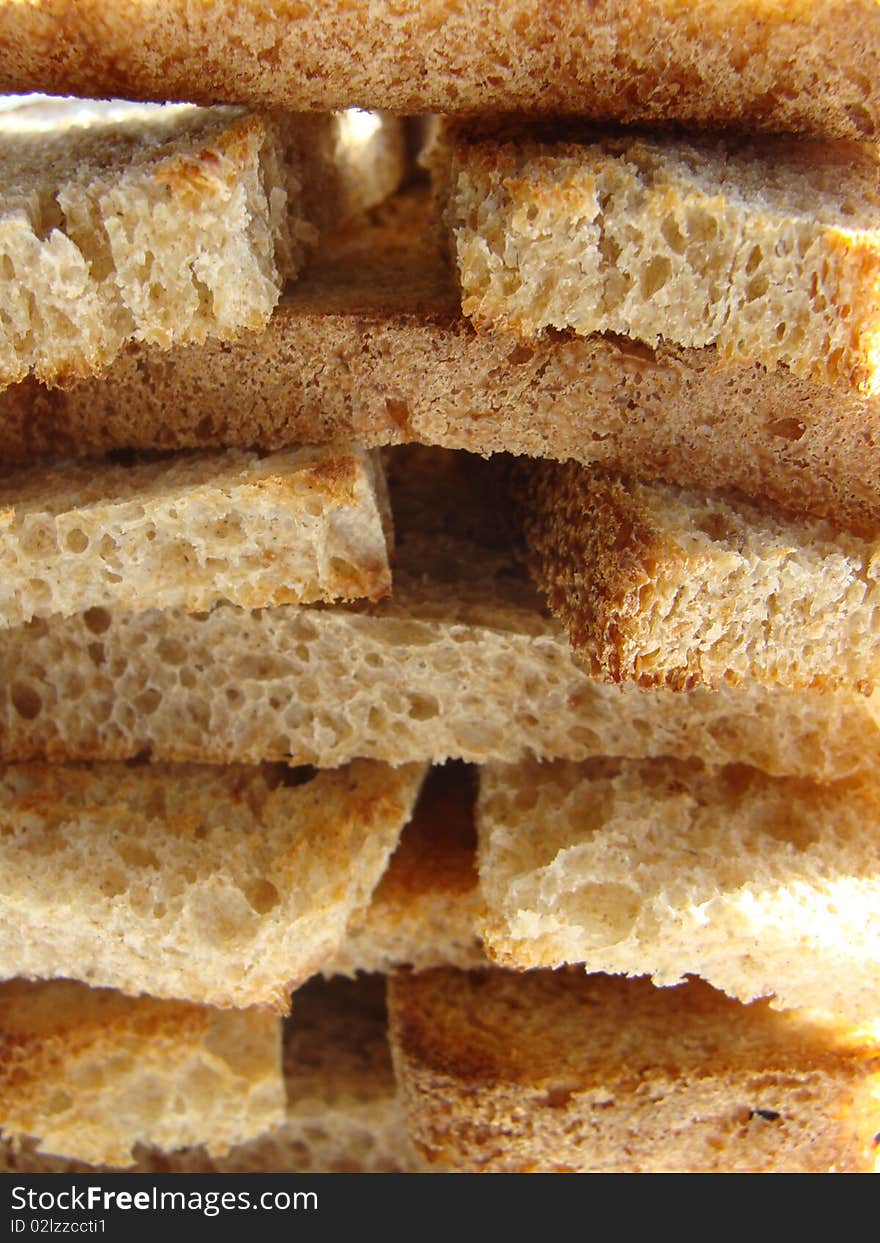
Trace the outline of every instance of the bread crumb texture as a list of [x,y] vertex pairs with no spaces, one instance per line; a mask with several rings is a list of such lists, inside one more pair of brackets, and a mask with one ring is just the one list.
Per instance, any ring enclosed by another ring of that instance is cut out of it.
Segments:
[[521,968],[581,963],[587,970],[650,976],[658,986],[676,985],[696,974],[743,1002],[770,995],[775,1009],[803,1008],[856,1024],[876,1020],[880,940],[872,914],[880,892],[877,846],[880,835],[880,805],[875,780],[824,784],[802,779],[772,777],[738,764],[715,770],[697,763],[660,759],[518,766],[488,765],[482,769],[478,813],[480,883],[489,912],[483,934],[488,950],[500,963]]
[[880,165],[872,145],[799,143],[784,139],[752,141],[605,136],[588,142],[472,141],[451,135],[446,214],[461,283],[463,311],[479,324],[494,324],[531,336],[546,328],[572,328],[576,333],[614,332],[657,346],[662,340],[689,347],[714,346],[721,362],[780,365],[824,383],[845,382],[870,393],[880,384],[880,320],[876,311],[880,261]]
[[[260,1133],[223,1151],[214,1135],[209,1145],[183,1140],[185,1127],[178,1130],[185,1147],[138,1142],[130,1172],[177,1173],[403,1172],[419,1166],[411,1148],[397,1096],[387,1037],[384,978],[364,976],[357,980],[313,981],[296,992],[294,1017],[284,1023],[283,1060],[285,1106],[282,1121],[277,1120],[277,1090],[273,1096],[274,1112]],[[257,1062],[247,1063],[248,1034],[234,1031],[236,1023],[247,1015],[273,1030],[271,1069],[276,1081],[279,1074],[278,1021],[256,1012],[221,1013],[147,999],[120,998],[116,1008],[174,1013],[204,1012],[207,1023],[222,1023],[238,1046],[232,1066],[257,1070]],[[0,1169],[4,1172],[91,1172],[96,1163],[49,1155],[33,1134],[23,1137],[8,1133],[0,1141]],[[25,986],[31,992],[40,989],[59,999],[68,985],[55,983]],[[94,1154],[96,1147],[88,1141],[81,1147],[81,1132],[71,1134],[70,1149]],[[35,1101],[29,1123],[37,1134],[43,1103]],[[26,1008],[22,1023],[33,1033],[39,1026]],[[103,1132],[97,1150],[111,1152]],[[98,1129],[105,1119],[100,1113],[92,1130]],[[76,986],[85,998],[95,991]],[[109,1101],[108,1082],[99,1087]],[[19,1101],[23,1094],[17,1087],[12,1100]],[[178,1018],[182,1043],[187,1037]],[[4,987],[21,991],[18,984]]]
[[414,441],[489,455],[503,451],[535,457],[603,463],[609,469],[698,488],[731,487],[761,500],[769,498],[793,512],[827,516],[844,525],[880,522],[880,459],[870,446],[880,442],[880,401],[842,380],[826,385],[782,367],[724,362],[714,347],[646,346],[621,336],[548,332],[524,341],[509,332],[475,328],[460,312],[459,290],[428,221],[426,189],[412,187],[322,241],[306,270],[287,290],[264,330],[225,341],[175,347],[168,355],[134,343],[100,377],[49,390],[31,378],[0,392],[0,471],[60,458],[94,456],[116,449],[261,448],[351,440],[370,446]]
[[875,1040],[851,1029],[824,1026],[798,1013],[779,1014],[760,1001],[744,1007],[695,980],[675,989],[658,989],[648,982],[571,971],[514,973],[438,971],[392,977],[389,990],[390,1029],[394,1058],[410,1131],[417,1149],[434,1168],[479,1172],[771,1172],[871,1171],[876,1157],[880,1056]]
[[572,0],[564,5],[537,6],[529,0],[506,0],[503,9],[480,0],[328,0],[315,5],[298,0],[168,0],[163,4],[134,0],[122,8],[113,0],[42,0],[38,3],[4,0],[0,9],[5,37],[0,47],[0,89],[211,102],[231,100],[312,111],[358,104],[402,112],[521,112],[586,115],[629,122],[673,120],[697,128],[720,126],[850,136],[875,134],[879,120],[874,85],[880,71],[880,16],[872,0],[740,0],[696,5],[675,0],[649,0],[635,8],[625,0]]
[[67,464],[49,470],[36,468],[7,477],[0,485],[0,626],[116,605],[139,611],[152,607],[201,611],[223,598],[248,607],[339,598],[381,597],[391,590],[385,527],[390,529],[380,463],[358,448],[333,450],[303,448],[264,456],[238,451],[186,456],[125,466],[101,463]]
[[683,690],[699,684],[715,687],[756,681],[787,686],[871,690],[877,675],[878,591],[880,556],[876,532],[848,533],[823,520],[791,520],[765,505],[658,484],[642,484],[573,465],[540,464],[530,469],[521,487],[531,569],[590,672],[601,678]]
[[[262,330],[278,300],[284,280],[297,275],[320,230],[373,203],[395,188],[404,167],[400,125],[376,119],[369,135],[356,142],[333,116],[251,115],[234,108],[202,109],[182,105],[131,107],[56,101],[0,112],[2,210],[0,220],[0,388],[32,375],[47,385],[67,385],[89,375],[100,375],[129,342],[138,342],[164,350],[181,343],[203,344],[210,336],[227,340],[248,329]],[[126,12],[124,25],[130,33],[132,16]]]
[[6,768],[0,776],[0,848],[6,880],[0,914],[0,970],[4,976],[71,977],[100,986],[227,1007],[263,1006],[286,1011],[291,989],[315,973],[340,946],[351,913],[366,906],[410,815],[424,774],[424,766],[390,767],[361,760],[346,768],[314,774],[277,767],[27,766]]
[[35,983],[17,980],[0,984],[0,1125],[11,1142],[30,1135],[40,1151],[93,1164],[132,1165],[135,1145],[172,1149],[201,1143],[217,1155],[282,1123],[284,1103],[279,1020],[260,1010],[221,1011],[202,1006],[143,997],[136,998],[66,980]]
[[427,779],[420,799],[367,909],[352,916],[340,952],[323,967],[323,974],[351,976],[359,972],[389,973],[396,968],[424,969],[448,964],[466,969],[483,965],[486,959],[477,931],[483,908],[476,871],[474,813],[476,783],[474,770],[455,763],[434,767]]

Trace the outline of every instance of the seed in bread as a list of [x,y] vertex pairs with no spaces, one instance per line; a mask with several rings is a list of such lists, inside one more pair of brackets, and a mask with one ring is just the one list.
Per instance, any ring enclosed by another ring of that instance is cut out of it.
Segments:
[[472,1172],[868,1172],[874,1168],[879,1117],[876,1093],[880,1063],[876,1038],[841,1026],[826,1027],[796,1012],[779,1014],[760,1001],[744,1007],[696,980],[676,989],[656,989],[648,982],[568,971],[515,973],[439,970],[392,977],[389,989],[390,1034],[397,1074],[413,1144],[432,1167]]
[[656,985],[677,985],[693,974],[743,1002],[770,995],[774,1009],[807,1008],[850,1023],[872,1022],[877,1016],[880,937],[873,914],[880,896],[880,796],[876,781],[822,783],[796,778],[773,778],[739,764],[711,770],[698,763],[659,759],[482,767],[478,811],[480,883],[488,912],[482,934],[490,955],[503,965],[521,969],[579,963],[589,971],[651,976]]
[[643,484],[568,464],[531,465],[522,480],[523,516],[531,568],[553,611],[565,624],[573,647],[594,677],[683,690],[700,684],[712,687],[760,682],[791,687],[871,689],[878,674],[877,603],[880,598],[880,548],[876,532],[848,533],[823,520],[792,520],[765,505],[658,484]]
[[12,1144],[31,1136],[38,1151],[94,1164],[131,1165],[135,1145],[170,1149],[201,1144],[216,1156],[281,1124],[284,1117],[284,1086],[281,1063],[281,1033],[278,1018],[257,1009],[228,1011],[147,997],[133,998],[66,980],[35,982],[16,980],[0,984],[0,1129]]
[[19,766],[0,771],[1,854],[4,883],[0,909],[0,976],[71,977],[99,986],[226,1007],[262,1006],[286,1011],[291,988],[310,977],[339,949],[350,915],[366,906],[411,813],[424,773],[424,766],[391,767],[358,760],[348,767],[310,776],[279,768],[152,766]]

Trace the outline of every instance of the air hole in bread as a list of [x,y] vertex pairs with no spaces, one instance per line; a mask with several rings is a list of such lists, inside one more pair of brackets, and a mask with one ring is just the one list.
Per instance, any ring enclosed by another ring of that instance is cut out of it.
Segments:
[[106,609],[99,607],[94,607],[85,611],[83,619],[88,630],[94,634],[103,634],[109,629],[111,622],[111,618],[110,614]]
[[42,699],[34,688],[24,683],[15,682],[11,688],[11,700],[16,711],[23,719],[32,720],[39,716],[42,708]]
[[245,895],[252,908],[257,914],[264,915],[276,907],[280,901],[280,897],[278,891],[274,885],[264,878],[259,878],[252,884],[245,887]]
[[77,554],[84,552],[89,547],[89,537],[79,528],[73,528],[66,536],[65,544],[68,551]]

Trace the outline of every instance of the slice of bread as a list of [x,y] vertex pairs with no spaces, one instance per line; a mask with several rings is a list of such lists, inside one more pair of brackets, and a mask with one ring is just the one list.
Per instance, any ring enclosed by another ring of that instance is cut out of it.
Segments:
[[483,921],[483,903],[479,890],[476,867],[474,813],[476,778],[474,770],[457,763],[434,768],[427,779],[417,806],[366,909],[353,916],[339,952],[321,968],[325,977],[363,973],[387,973],[405,966],[417,970],[448,965],[466,969],[483,965],[486,959],[477,930]]
[[824,1027],[796,1013],[778,1014],[760,1002],[744,1007],[696,980],[675,990],[658,990],[647,982],[586,975],[581,972],[473,973],[441,970],[392,978],[389,991],[390,1031],[397,1074],[412,1140],[431,1166],[463,1171],[624,1172],[780,1172],[869,1171],[874,1168],[879,1117],[876,1094],[880,1061],[877,1040],[841,1027]]
[[87,15],[74,0],[40,0],[39,5],[3,0],[0,89],[164,99],[236,100],[308,110],[341,107],[353,101],[406,114],[428,112],[581,114],[629,121],[675,121],[695,127],[727,126],[848,135],[872,134],[878,131],[878,109],[873,85],[880,74],[880,20],[872,0],[813,0],[796,6],[775,0],[715,0],[698,6],[648,0],[635,7],[620,0],[577,0],[543,9],[526,0],[505,0],[503,8],[477,0],[442,0],[427,7],[356,0],[300,6],[281,0],[266,3],[219,0],[194,7],[183,0],[135,0],[122,10],[114,0],[92,0]]
[[102,371],[130,340],[162,348],[263,327],[278,300],[284,278],[295,276],[317,236],[316,225],[327,227],[375,196],[377,184],[389,193],[399,179],[402,164],[371,174],[366,190],[357,184],[361,163],[348,145],[337,145],[338,123],[334,118],[256,117],[234,109],[136,108],[131,112],[51,104],[46,115],[29,107],[0,112],[2,145],[0,239],[0,388],[33,374],[45,383],[62,384]]
[[384,977],[363,977],[357,980],[311,981],[294,994],[292,1015],[285,1024],[283,1061],[287,1103],[283,1125],[223,1156],[211,1156],[202,1148],[167,1154],[155,1150],[141,1152],[137,1172],[250,1173],[354,1173],[407,1172],[421,1165],[410,1144],[398,1098],[388,1040]]
[[98,607],[69,619],[40,620],[0,634],[0,754],[6,760],[123,759],[148,752],[154,760],[219,763],[275,760],[335,767],[359,756],[395,764],[456,758],[471,761],[659,755],[698,756],[712,763],[745,762],[770,772],[834,777],[873,769],[880,760],[880,696],[869,698],[847,690],[827,694],[756,685],[710,690],[646,692],[636,685],[609,686],[579,668],[560,624],[547,617],[512,553],[500,486],[491,465],[454,452],[395,450],[390,477],[398,547],[393,598],[371,606],[280,607],[250,613],[224,604],[205,616],[173,610],[136,614]]
[[391,202],[378,218],[322,242],[307,271],[291,286],[263,332],[176,348],[168,355],[135,344],[108,367],[105,376],[51,391],[29,379],[0,393],[0,470],[68,456],[98,455],[117,448],[279,447],[347,438],[371,445],[413,440],[486,454],[504,450],[537,457],[597,462],[623,473],[707,489],[723,486],[847,523],[880,522],[880,459],[870,447],[880,439],[880,399],[860,393],[844,381],[820,385],[783,367],[722,363],[717,350],[660,345],[656,351],[617,336],[546,333],[522,344],[503,332],[475,329],[461,314],[451,275],[426,240],[423,197],[416,193]]
[[533,576],[546,592],[549,606],[567,627],[572,645],[594,677],[683,690],[701,684],[711,687],[758,682],[792,687],[871,689],[878,674],[877,605],[880,594],[880,549],[876,530],[861,536],[841,531],[825,520],[790,520],[767,506],[658,484],[641,484],[569,464],[541,464],[529,469],[522,484],[524,524]]
[[717,769],[669,759],[634,761],[595,760],[584,764],[487,765],[481,770],[478,812],[480,882],[488,913],[482,933],[489,954],[503,965],[526,968],[582,963],[587,970],[651,976],[655,985],[679,985],[687,975],[697,975],[743,1002],[770,995],[772,1007],[810,1009],[849,1023],[873,1022],[880,1011],[880,937],[873,914],[880,899],[880,791],[875,780],[822,784],[804,779],[772,778],[741,765]]
[[590,135],[581,142],[539,142],[527,134],[505,142],[459,131],[446,135],[450,166],[445,175],[445,215],[462,291],[462,308],[478,325],[493,324],[530,337],[546,328],[573,329],[576,333],[613,332],[655,346],[662,340],[689,347],[715,346],[720,361],[781,366],[821,382],[842,380],[871,393],[880,387],[880,321],[875,310],[880,271],[880,163],[872,146],[797,143],[787,139],[758,142]]
[[264,456],[232,450],[216,454],[184,455],[126,466],[107,463],[67,464],[52,469],[34,468],[0,480],[0,629],[57,613],[63,616],[111,605],[134,611],[179,607],[189,612],[208,609],[221,598],[249,607],[365,596],[375,600],[389,593],[391,581],[386,536],[391,534],[391,521],[381,463],[356,446],[336,449],[301,448]]
[[291,988],[309,978],[338,950],[351,915],[366,905],[411,814],[425,766],[389,767],[361,760],[346,768],[314,774],[275,768],[155,766],[18,766],[0,770],[0,851],[4,881],[0,910],[0,976],[73,977],[100,986],[227,1007],[264,1006],[285,1011]]
[[36,983],[18,980],[0,984],[0,1124],[12,1159],[22,1136],[31,1136],[38,1151],[94,1164],[129,1165],[138,1144],[170,1149],[200,1144],[219,1157],[232,1147],[280,1125],[284,1119],[284,1082],[282,1078],[280,1024],[271,1014],[258,1010],[222,1011],[207,1007],[141,997],[136,999],[66,980]]

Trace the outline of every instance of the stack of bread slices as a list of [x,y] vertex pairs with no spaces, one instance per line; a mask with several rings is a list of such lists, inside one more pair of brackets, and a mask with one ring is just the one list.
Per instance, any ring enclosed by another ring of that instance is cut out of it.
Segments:
[[880,9],[870,0],[528,4],[524,2],[166,3],[0,3],[0,483],[0,1137],[6,1170],[281,1171],[862,1171],[880,1156],[880,362]]

